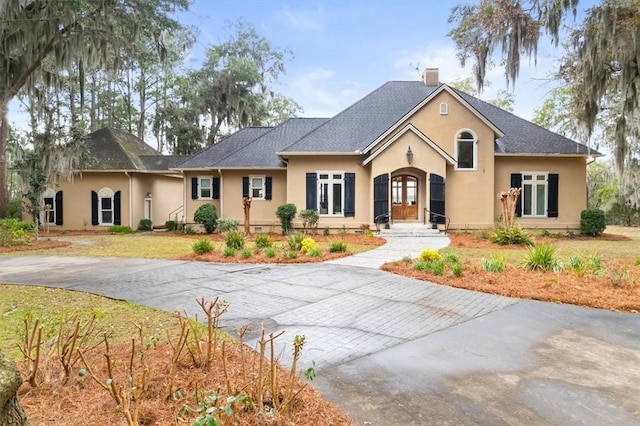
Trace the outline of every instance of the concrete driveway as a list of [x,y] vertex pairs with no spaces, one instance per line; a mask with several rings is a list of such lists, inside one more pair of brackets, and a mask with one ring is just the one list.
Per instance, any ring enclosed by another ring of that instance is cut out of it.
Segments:
[[[308,338],[299,364],[303,369],[315,362],[318,376],[313,385],[362,424],[368,422],[373,425],[482,424],[615,425],[640,424],[640,315],[520,300],[450,288],[396,276],[375,269],[336,264],[280,265],[224,265],[178,261],[100,258],[36,257],[0,257],[0,282],[51,286],[83,291],[136,302],[169,311],[185,309],[191,313],[197,312],[195,298],[220,296],[230,302],[230,310],[221,323],[229,329],[251,324],[254,339],[262,322],[268,331],[284,330],[287,343],[298,333]],[[290,362],[290,346],[282,341],[283,364]]]

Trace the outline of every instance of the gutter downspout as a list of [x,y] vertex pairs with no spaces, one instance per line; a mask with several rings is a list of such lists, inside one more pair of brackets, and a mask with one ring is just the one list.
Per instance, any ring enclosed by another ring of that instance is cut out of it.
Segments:
[[219,215],[221,219],[224,219],[224,206],[223,199],[224,201],[223,192],[224,185],[223,182],[223,177],[221,169],[217,169],[220,177],[220,215]]
[[132,175],[127,171],[125,171],[125,175],[128,177],[129,181],[129,226],[133,228],[133,210],[132,212],[133,204],[133,186]]

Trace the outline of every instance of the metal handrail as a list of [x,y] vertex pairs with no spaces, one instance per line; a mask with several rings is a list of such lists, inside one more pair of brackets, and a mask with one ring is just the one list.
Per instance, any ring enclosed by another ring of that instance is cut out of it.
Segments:
[[181,205],[172,211],[168,214],[169,220],[171,220],[173,215],[175,215],[175,220],[177,223],[177,217],[179,212],[184,211],[184,205]]
[[[429,209],[425,208],[424,209],[423,224],[426,225],[427,221],[427,217],[431,217],[431,215],[444,218],[445,220],[445,228],[444,230],[445,234],[448,232],[450,221],[449,217],[441,214],[440,213],[432,212]],[[437,228],[437,223],[434,222],[434,223]]]

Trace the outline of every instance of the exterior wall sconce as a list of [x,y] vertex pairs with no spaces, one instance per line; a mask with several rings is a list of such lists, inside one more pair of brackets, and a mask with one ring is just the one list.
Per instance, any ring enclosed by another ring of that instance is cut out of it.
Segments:
[[147,192],[146,197],[147,198],[151,198],[152,196],[153,195],[149,192]]
[[409,146],[407,151],[406,154],[407,161],[410,166],[412,163],[414,154],[413,153],[410,146]]

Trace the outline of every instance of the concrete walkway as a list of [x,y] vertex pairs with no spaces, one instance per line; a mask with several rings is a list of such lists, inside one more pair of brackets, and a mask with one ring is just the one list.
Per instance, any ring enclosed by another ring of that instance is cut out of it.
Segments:
[[325,262],[328,264],[345,265],[378,269],[384,263],[401,259],[406,256],[415,259],[424,248],[441,249],[450,245],[450,238],[444,235],[432,235],[434,236],[410,237],[385,237],[387,243],[374,249],[351,256]]
[[293,335],[302,333],[308,339],[298,366],[305,368],[315,361],[318,378],[312,384],[362,424],[381,425],[470,424],[615,425],[640,424],[640,319],[640,315],[521,300],[445,287],[389,274],[375,269],[333,264],[279,265],[210,264],[194,262],[138,259],[0,256],[0,282],[51,286],[84,291],[127,300],[170,311],[185,309],[196,314],[195,298],[220,296],[231,304],[222,324],[231,330],[243,325],[250,325],[254,340],[263,322],[268,332],[285,331],[281,345],[283,364],[289,364]]

